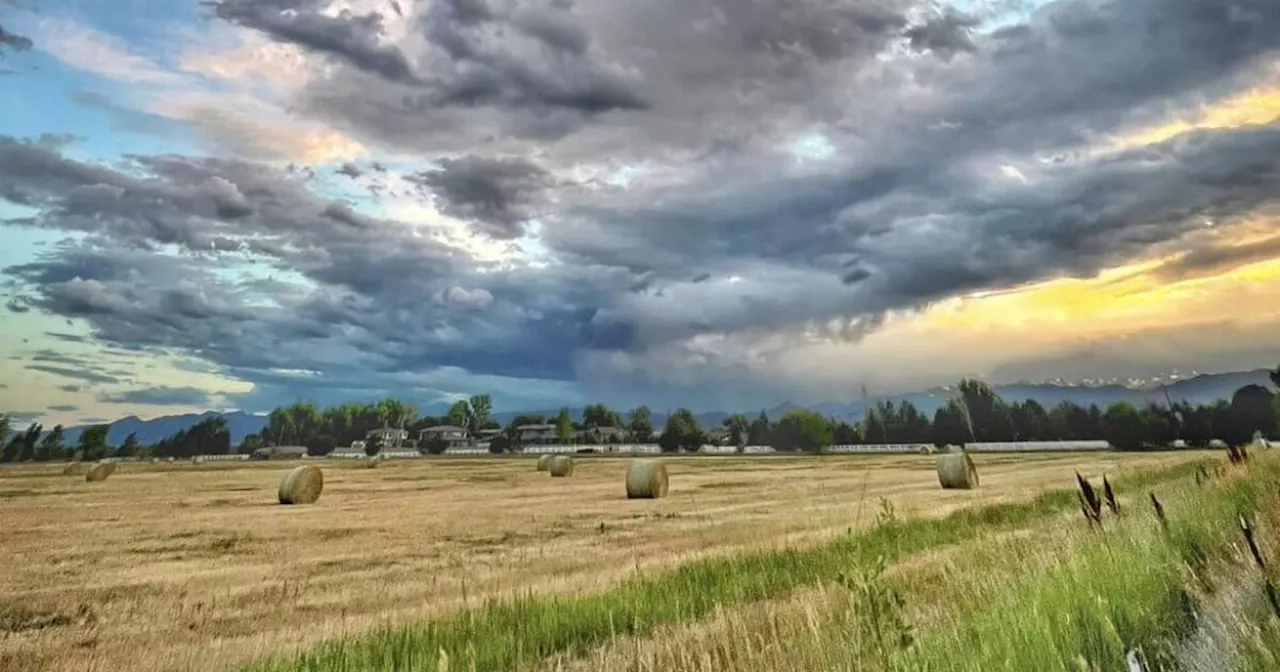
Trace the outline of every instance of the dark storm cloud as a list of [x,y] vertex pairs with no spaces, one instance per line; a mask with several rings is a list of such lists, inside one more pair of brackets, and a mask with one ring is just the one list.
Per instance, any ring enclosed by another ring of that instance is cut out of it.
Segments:
[[[434,168],[408,175],[446,214],[470,221],[493,238],[517,239],[536,217],[547,264],[509,267],[476,262],[464,252],[345,201],[323,198],[284,172],[248,162],[180,157],[133,157],[125,170],[70,160],[50,147],[0,138],[0,198],[38,210],[24,225],[90,235],[7,272],[22,284],[24,305],[86,320],[100,341],[196,356],[281,395],[315,387],[339,396],[395,388],[396,376],[451,367],[500,376],[569,380],[586,352],[603,375],[633,376],[650,367],[748,376],[733,356],[681,344],[796,330],[854,341],[883,323],[885,311],[923,306],[936,299],[1063,274],[1086,274],[1177,239],[1206,218],[1228,218],[1270,203],[1279,191],[1280,127],[1197,132],[1142,150],[1098,152],[1100,139],[1167,118],[1169,111],[1236,90],[1280,47],[1280,5],[1268,1],[1152,0],[1105,3],[1064,0],[1043,7],[1024,23],[989,34],[954,10],[921,13],[913,2],[675,0],[534,4],[444,0],[408,16],[409,38],[392,47],[374,15],[323,17],[316,2],[218,3],[223,18],[323,54],[334,63],[301,91],[298,108],[368,140],[424,153]],[[290,278],[233,280],[235,259],[248,257]],[[830,157],[797,160],[788,147],[816,133],[833,147]]]
[[905,14],[911,0],[809,0],[780,3],[747,3],[724,0],[660,0],[648,3],[615,3],[596,0],[574,3],[515,3],[447,0],[432,3],[411,21],[412,37],[427,47],[421,68],[426,86],[406,87],[389,77],[372,77],[356,68],[337,71],[310,83],[300,102],[304,109],[363,135],[432,152],[555,141],[601,125],[622,129],[622,137],[593,136],[576,150],[588,155],[619,150],[622,143],[637,142],[665,148],[700,149],[712,139],[728,146],[752,142],[752,135],[779,124],[803,123],[838,114],[844,101],[839,86],[853,69],[897,39],[908,24]]
[[25,51],[31,49],[33,45],[32,40],[22,35],[16,34],[8,30],[2,25],[0,25],[0,59],[5,56],[6,50],[19,51]]
[[[553,379],[572,377],[573,342],[620,347],[616,333],[593,328],[592,319],[601,300],[635,281],[628,273],[593,268],[571,269],[566,276],[485,273],[457,250],[416,235],[408,225],[364,215],[312,195],[303,184],[272,169],[239,162],[136,156],[128,173],[97,165],[75,162],[31,144],[0,139],[0,194],[41,209],[29,226],[91,234],[85,242],[65,243],[5,272],[29,289],[26,300],[53,314],[86,319],[98,340],[115,346],[184,352],[240,370],[319,369],[334,371],[345,362],[352,377],[380,371],[411,371],[452,365],[476,372]],[[245,256],[305,276],[314,286],[251,277],[237,282],[215,274],[235,269]],[[187,250],[186,257],[159,253],[160,243]]]
[[421,172],[407,178],[436,197],[438,210],[453,217],[477,223],[482,231],[497,238],[515,238],[522,234],[525,222],[537,215],[536,207],[542,204],[543,193],[554,185],[551,176],[535,164],[524,159],[495,159],[467,156],[457,159],[444,159],[438,169]]
[[904,33],[912,48],[921,52],[928,51],[945,60],[950,60],[956,53],[976,51],[976,46],[972,39],[972,32],[979,23],[979,19],[947,7],[935,15],[931,16],[922,23],[910,27]]
[[105,403],[124,404],[140,404],[164,406],[188,406],[207,407],[213,402],[212,398],[206,391],[192,387],[174,387],[160,386],[108,393],[98,395],[98,400]]

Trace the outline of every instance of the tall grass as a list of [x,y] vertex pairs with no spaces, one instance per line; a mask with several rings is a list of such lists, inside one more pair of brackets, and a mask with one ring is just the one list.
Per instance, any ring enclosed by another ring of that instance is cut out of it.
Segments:
[[988,573],[972,576],[967,585],[955,586],[949,624],[900,652],[889,667],[898,671],[965,672],[1102,670],[1123,669],[1127,651],[1137,651],[1152,669],[1178,669],[1180,643],[1196,625],[1198,598],[1241,576],[1233,559],[1239,537],[1238,516],[1250,516],[1262,506],[1275,506],[1274,491],[1280,471],[1275,461],[1255,464],[1246,475],[1202,488],[1186,484],[1165,495],[1169,527],[1162,528],[1148,509],[1131,510],[1123,519],[1110,518],[1102,531],[1080,531],[1081,540],[1044,551],[1054,556],[1035,572],[1024,572],[1017,562],[987,567]]
[[[868,531],[812,549],[778,551],[696,562],[651,577],[638,576],[607,592],[585,596],[524,597],[505,602],[495,602],[455,616],[402,628],[386,629],[354,639],[326,644],[293,657],[265,661],[245,668],[255,672],[334,670],[437,670],[444,661],[448,667],[482,672],[514,669],[557,654],[582,655],[620,635],[650,635],[660,626],[693,621],[718,609],[784,596],[799,588],[837,581],[847,570],[877,562],[891,562],[903,556],[1004,531],[1015,530],[1066,511],[1076,506],[1073,489],[1047,493],[1029,502],[961,510],[944,518],[903,521],[889,520]],[[1134,489],[1188,476],[1200,466],[1195,463],[1118,479],[1117,487]]]

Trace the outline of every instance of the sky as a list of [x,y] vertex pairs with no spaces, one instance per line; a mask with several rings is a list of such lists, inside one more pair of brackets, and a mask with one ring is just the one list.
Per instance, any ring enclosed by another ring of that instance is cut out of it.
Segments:
[[993,381],[1146,380],[1175,371],[1218,372],[1277,365],[1280,352],[1280,5],[1271,0],[969,0],[952,4],[909,0],[117,0],[0,0],[0,411],[63,425],[213,409],[260,411],[301,399],[327,404],[392,396],[427,406],[487,391],[500,411],[597,403],[731,410],[856,398],[862,386],[887,395],[978,377]]

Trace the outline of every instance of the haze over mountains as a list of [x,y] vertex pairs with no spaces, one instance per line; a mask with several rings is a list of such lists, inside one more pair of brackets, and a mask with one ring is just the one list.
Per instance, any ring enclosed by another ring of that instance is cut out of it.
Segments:
[[[1251,383],[1273,388],[1266,369],[1201,375],[1179,380],[1166,386],[1142,387],[1121,385],[1047,384],[1024,383],[996,386],[997,392],[1008,401],[1033,399],[1048,408],[1067,400],[1083,405],[1096,404],[1103,407],[1123,400],[1139,406],[1151,403],[1164,404],[1167,399],[1201,404],[1229,398],[1235,390]],[[154,443],[209,417],[221,416],[227,419],[233,445],[237,445],[248,435],[259,431],[266,425],[266,415],[238,411],[226,412],[209,411],[202,413],[162,416],[146,420],[131,415],[113,422],[107,440],[117,446],[132,432],[144,444]],[[908,394],[889,396],[869,396],[868,402],[891,401],[897,403],[909,401],[923,412],[931,415],[953,395],[952,388],[941,387]],[[845,402],[827,402],[806,406],[827,416],[847,420],[861,419],[865,413],[862,399]],[[719,425],[730,413],[741,412],[753,417],[763,409],[735,409],[700,413],[696,415],[703,428]],[[494,418],[504,425],[521,413],[538,413],[554,417],[559,409],[496,411]],[[801,406],[787,402],[764,410],[772,419]],[[661,429],[671,409],[653,406],[653,425]],[[445,415],[449,406],[442,404],[419,409],[425,415]],[[76,441],[84,425],[66,429],[68,443]],[[580,417],[581,408],[570,409],[575,417]]]

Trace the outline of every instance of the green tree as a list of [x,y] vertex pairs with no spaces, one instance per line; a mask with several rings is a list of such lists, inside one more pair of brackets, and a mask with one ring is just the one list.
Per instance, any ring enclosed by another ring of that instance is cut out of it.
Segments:
[[1275,387],[1280,388],[1280,364],[1275,369],[1269,372],[1269,377]]
[[569,409],[567,408],[562,408],[557,417],[555,425],[555,429],[557,440],[564,444],[570,443],[573,436],[573,427]]
[[613,411],[603,404],[589,404],[583,409],[582,420],[583,428],[590,429],[604,427],[622,427],[623,425],[619,414]]
[[814,452],[832,445],[833,435],[831,428],[826,419],[816,412],[805,410],[794,410],[785,414],[778,423],[773,434],[773,446],[780,451],[799,451]]
[[909,401],[903,401],[897,408],[895,423],[897,434],[895,442],[906,443],[927,443],[931,441],[931,424],[929,418],[922,413]]
[[868,409],[862,425],[861,433],[866,443],[871,444],[890,443],[890,425],[894,420],[892,402],[883,402],[875,404]]
[[1051,435],[1055,438],[1063,440],[1098,440],[1101,436],[1100,430],[1091,413],[1093,409],[1087,409],[1069,401],[1063,401],[1049,412]]
[[1171,409],[1155,404],[1149,404],[1138,411],[1144,428],[1144,443],[1149,446],[1158,447],[1170,446],[1179,437],[1179,424],[1176,417]]
[[3,452],[0,452],[0,463],[7,463],[16,461],[21,450],[22,444],[22,435],[18,434],[11,437],[4,445]]
[[833,439],[833,445],[852,445],[862,443],[862,438],[859,434],[857,428],[854,424],[840,420],[832,420],[828,422],[832,425]]
[[6,414],[0,414],[0,445],[7,445],[10,439],[11,423],[10,417]]
[[96,461],[106,457],[108,447],[107,436],[111,426],[107,424],[101,424],[92,426],[83,430],[79,438],[78,447],[85,461]]
[[1118,402],[1109,406],[1102,416],[1102,437],[1108,441],[1112,446],[1120,450],[1137,450],[1142,449],[1147,432],[1142,416],[1134,406],[1126,402]]
[[1042,441],[1056,438],[1053,429],[1049,414],[1042,405],[1031,399],[1021,402],[1016,402],[1009,407],[1011,420],[1014,430],[1015,440],[1022,441]]
[[447,414],[448,424],[459,427],[466,428],[470,428],[472,424],[472,409],[469,403],[463,400],[459,400],[452,405]]
[[1275,433],[1277,422],[1274,396],[1271,391],[1260,385],[1245,385],[1233,394],[1230,404],[1230,416],[1228,425],[1220,433],[1220,438],[1232,445],[1241,445],[1250,442],[1255,431],[1259,431],[1268,438]]
[[[236,451],[240,454],[251,454],[258,449],[266,447],[266,443],[260,434],[254,433],[245,436]],[[123,445],[120,450],[125,450]],[[136,436],[131,433],[131,437]],[[129,441],[126,438],[126,443]]]
[[17,459],[22,462],[31,461],[35,458],[36,450],[43,428],[39,423],[32,423],[22,435],[22,439],[20,445],[20,450]]
[[730,443],[735,446],[742,447],[746,445],[750,430],[750,422],[744,414],[732,414],[725,418],[722,424],[730,433]]
[[747,437],[748,445],[759,446],[771,445],[771,435],[773,427],[766,413],[763,410],[759,415],[751,424],[749,428]]
[[685,408],[679,408],[668,419],[665,429],[659,439],[659,445],[664,452],[675,452],[681,450],[692,452],[698,450],[704,442],[703,434],[693,413]]
[[129,433],[115,453],[122,457],[132,457],[138,455],[141,451],[141,446],[136,433]]
[[492,415],[493,407],[491,395],[486,393],[472,396],[468,399],[470,427],[468,428],[474,437],[481,429],[486,428],[492,421]]
[[981,381],[969,379],[964,379],[959,383],[960,401],[966,417],[966,423],[975,442],[999,442],[1012,440],[1014,433],[1012,419],[1008,407],[989,385]]
[[35,457],[36,461],[46,462],[55,460],[61,458],[63,451],[64,427],[59,424],[54,427],[51,431],[47,433],[41,441]]
[[931,428],[932,442],[938,446],[951,445],[961,445],[969,441],[969,431],[960,402],[953,398],[935,412]]
[[630,414],[629,430],[633,441],[637,443],[648,443],[652,437],[653,431],[651,410],[646,406],[642,405],[632,410]]

